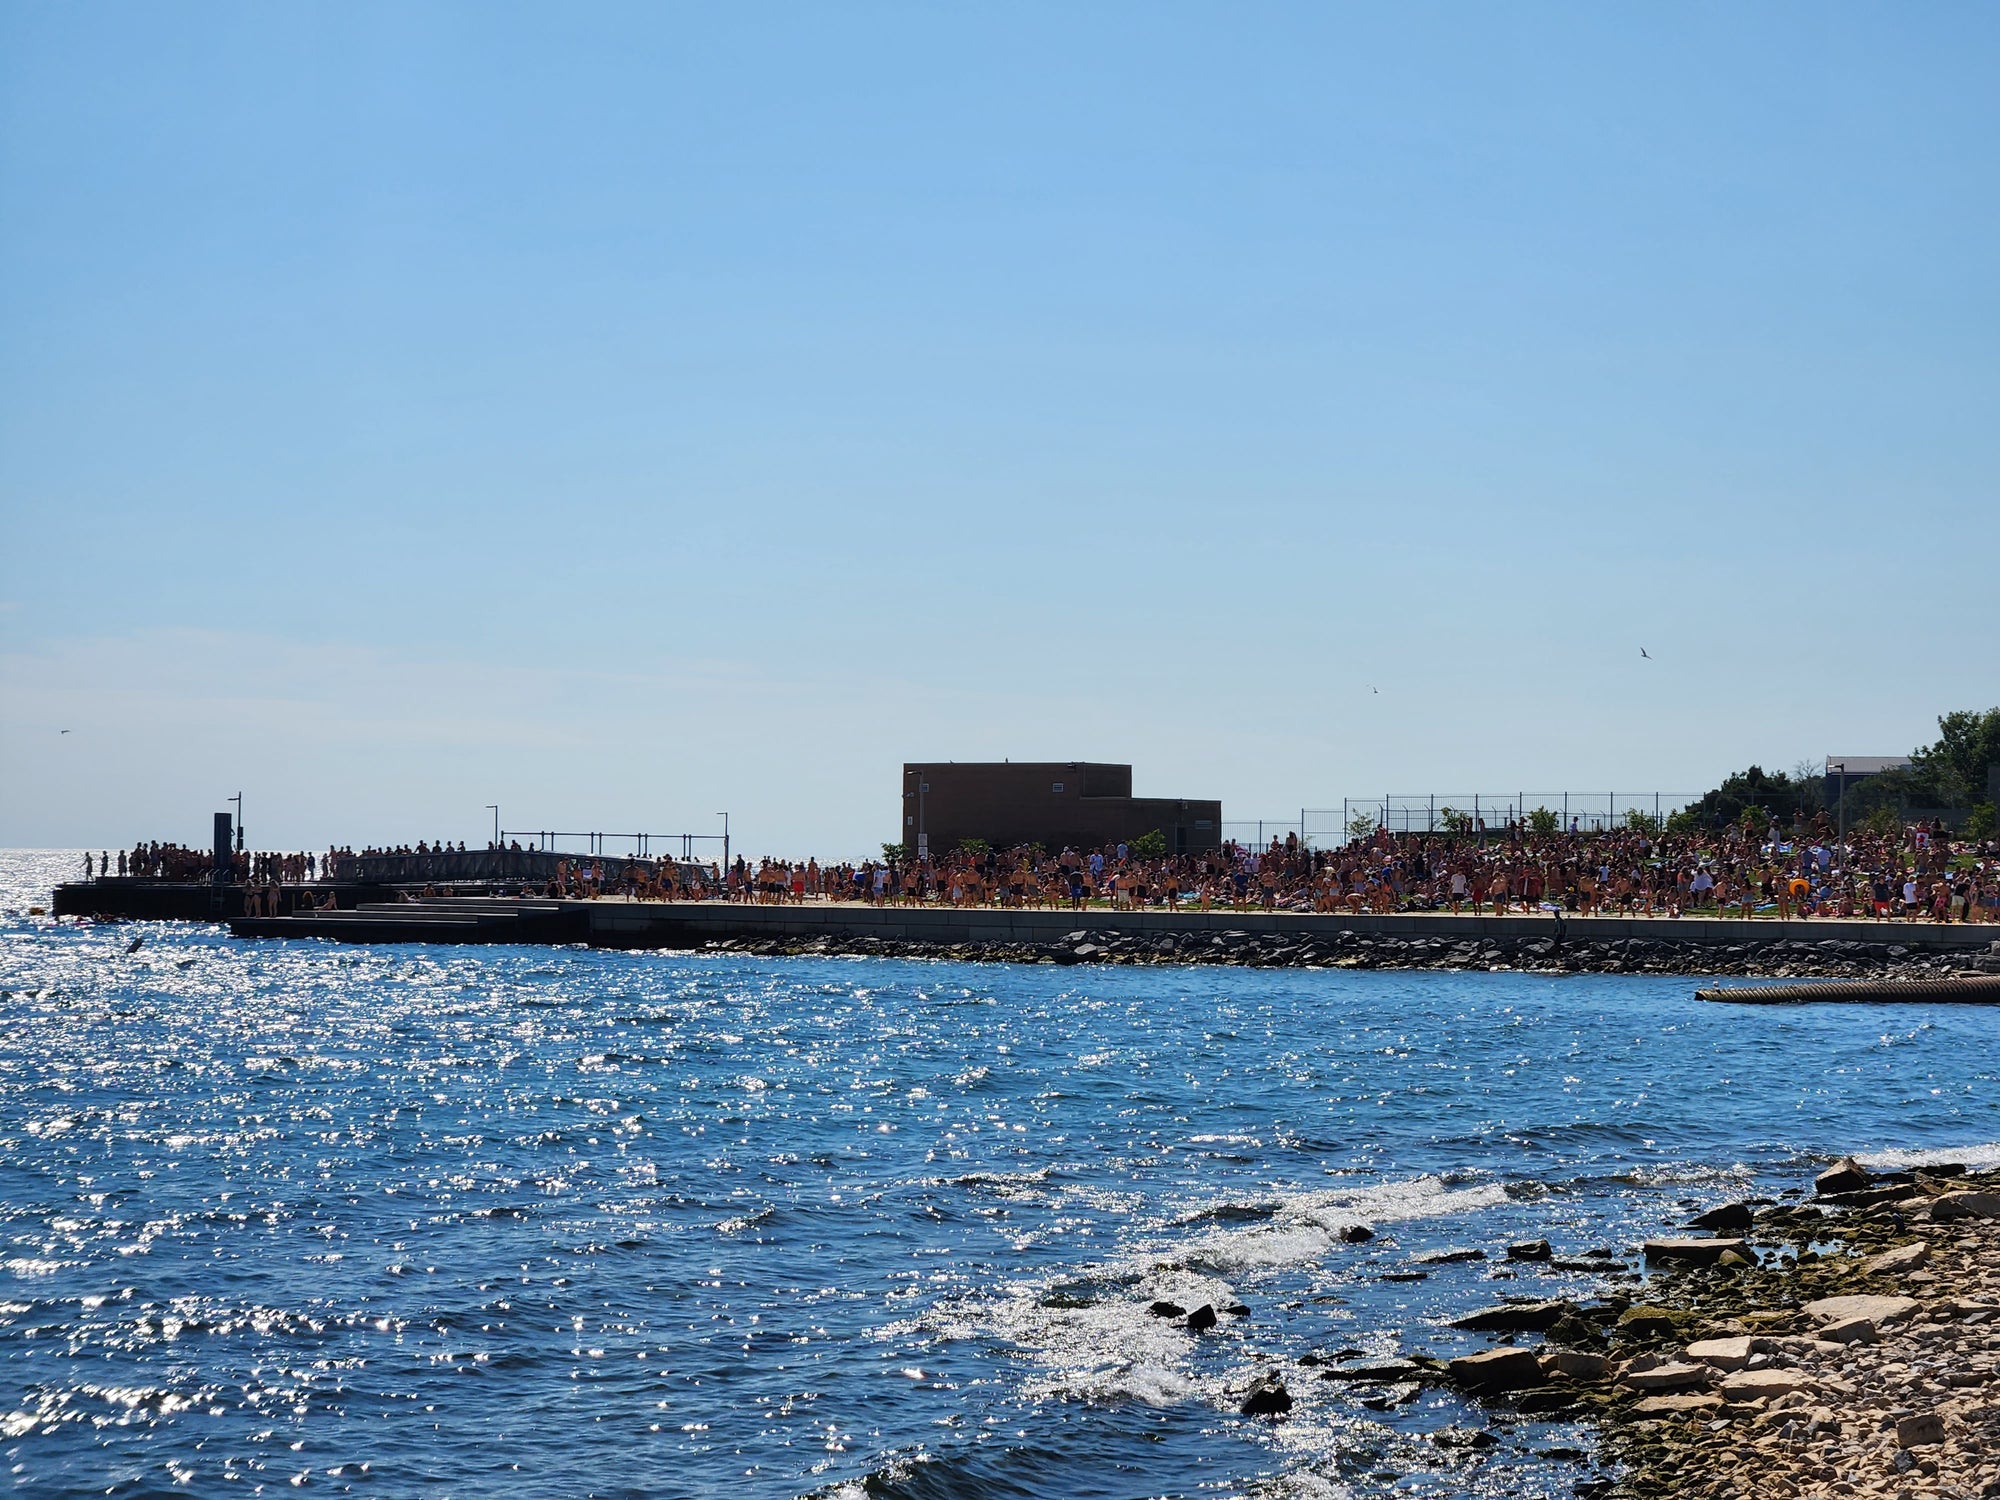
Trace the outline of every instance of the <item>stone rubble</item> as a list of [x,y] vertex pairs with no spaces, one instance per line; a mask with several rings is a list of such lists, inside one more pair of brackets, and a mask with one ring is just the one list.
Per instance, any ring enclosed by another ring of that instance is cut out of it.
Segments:
[[1194,964],[1357,969],[1515,970],[1545,973],[1657,973],[1714,976],[1932,980],[1966,974],[2000,973],[2000,945],[1929,953],[1920,947],[1924,937],[1884,923],[1882,941],[1778,939],[1765,936],[1754,922],[1735,940],[1589,938],[1587,920],[1577,919],[1552,936],[1459,938],[1340,930],[1332,934],[1183,931],[1175,934],[1082,927],[1053,942],[929,942],[869,936],[830,935],[792,938],[732,938],[708,942],[705,951],[771,956],[842,955],[1061,964]]
[[[1849,1162],[1824,1175],[1822,1202],[1762,1208],[1748,1237],[1758,1264],[1680,1264],[1648,1286],[1649,1307],[1629,1323],[1586,1309],[1613,1332],[1609,1388],[1579,1379],[1578,1408],[1594,1415],[1602,1434],[1600,1458],[1617,1478],[1590,1484],[1592,1494],[1622,1500],[1832,1500],[1836,1497],[1939,1497],[1950,1500],[2000,1496],[2000,1219],[1984,1213],[1986,1199],[2000,1202],[2000,1175],[1947,1167],[1871,1177]],[[1826,1197],[1863,1200],[1824,1206]]]

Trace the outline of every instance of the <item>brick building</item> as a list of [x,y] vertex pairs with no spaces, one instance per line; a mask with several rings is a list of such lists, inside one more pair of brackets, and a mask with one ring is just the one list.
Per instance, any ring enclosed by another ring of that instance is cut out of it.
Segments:
[[942,855],[966,839],[980,839],[997,848],[1034,842],[1053,852],[1066,846],[1081,850],[1134,839],[1157,830],[1164,836],[1169,852],[1183,853],[1215,848],[1221,841],[1221,805],[1219,800],[1133,797],[1131,765],[1082,762],[1005,762],[997,763],[928,762],[903,766],[901,843]]

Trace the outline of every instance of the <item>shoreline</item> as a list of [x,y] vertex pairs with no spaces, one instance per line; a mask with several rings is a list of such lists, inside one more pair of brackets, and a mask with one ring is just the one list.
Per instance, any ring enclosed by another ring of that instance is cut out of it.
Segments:
[[[1496,1415],[1564,1411],[1596,1428],[1598,1478],[1576,1484],[1580,1500],[1843,1500],[1855,1496],[2000,1496],[2000,1252],[2000,1170],[1944,1165],[1870,1174],[1849,1158],[1820,1174],[1815,1196],[1728,1204],[1696,1216],[1690,1229],[1645,1243],[1650,1279],[1632,1295],[1612,1290],[1592,1304],[1506,1302],[1453,1325],[1502,1333],[1493,1348],[1440,1365],[1436,1373]],[[1517,1346],[1515,1334],[1541,1334],[1540,1348]]]

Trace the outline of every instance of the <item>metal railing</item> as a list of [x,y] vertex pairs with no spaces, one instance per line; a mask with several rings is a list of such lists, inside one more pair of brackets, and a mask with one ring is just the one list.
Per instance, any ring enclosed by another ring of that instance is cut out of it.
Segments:
[[1385,827],[1392,834],[1500,831],[1513,822],[1531,822],[1538,811],[1553,818],[1558,829],[1597,832],[1631,826],[1636,816],[1659,826],[1673,813],[1699,800],[1701,793],[1632,792],[1516,791],[1377,795],[1345,798],[1338,807],[1303,808],[1294,816],[1253,820],[1225,820],[1221,836],[1246,847],[1265,848],[1272,839],[1295,835],[1310,847],[1336,847]]
[[[668,847],[678,840],[681,850],[679,858],[684,862],[692,861],[694,845],[701,842],[716,842],[728,848],[728,835],[723,833],[642,833],[578,832],[541,830],[500,830],[500,840],[532,840],[532,848],[546,852],[574,852],[598,856],[610,853],[609,843],[629,843],[631,856],[638,858],[658,858],[654,848],[656,844]],[[564,850],[560,841],[584,841],[585,848]]]

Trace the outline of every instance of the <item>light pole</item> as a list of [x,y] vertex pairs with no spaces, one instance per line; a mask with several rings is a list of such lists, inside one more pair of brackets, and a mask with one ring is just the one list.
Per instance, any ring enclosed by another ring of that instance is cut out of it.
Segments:
[[500,829],[499,808],[498,804],[486,804],[486,808],[494,812],[493,829],[494,827],[493,841],[494,847],[498,848],[500,844]]
[[1836,764],[1838,768],[1838,782],[1837,815],[1838,828],[1837,841],[1841,845],[1844,857],[1845,839],[1845,807],[1844,803],[1846,767],[1844,760],[1840,763],[1828,763],[1827,769],[1833,769]]
[[725,811],[715,814],[724,820],[724,846],[723,876],[726,883],[731,868],[730,845],[729,812]]
[[928,859],[928,846],[925,816],[925,795],[928,789],[925,769],[916,768],[918,809],[917,820],[916,857],[920,862]]
[[236,850],[241,853],[245,848],[242,814],[243,795],[240,791],[232,797],[223,799],[233,801],[236,805]]

